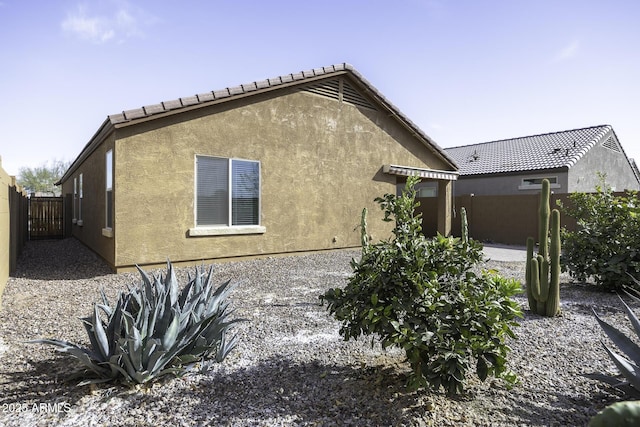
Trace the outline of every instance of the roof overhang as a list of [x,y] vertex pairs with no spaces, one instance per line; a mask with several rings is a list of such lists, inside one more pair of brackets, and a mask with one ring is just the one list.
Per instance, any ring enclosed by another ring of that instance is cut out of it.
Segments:
[[422,178],[454,181],[458,179],[459,173],[454,171],[446,171],[406,166],[392,165],[383,165],[383,172],[388,174],[400,176],[417,176]]

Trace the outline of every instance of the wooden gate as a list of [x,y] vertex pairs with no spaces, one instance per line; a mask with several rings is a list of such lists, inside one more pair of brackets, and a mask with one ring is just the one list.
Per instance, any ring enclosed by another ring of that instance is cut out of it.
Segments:
[[40,239],[52,239],[63,238],[64,234],[63,229],[63,197],[31,197],[29,200],[29,237],[31,240]]

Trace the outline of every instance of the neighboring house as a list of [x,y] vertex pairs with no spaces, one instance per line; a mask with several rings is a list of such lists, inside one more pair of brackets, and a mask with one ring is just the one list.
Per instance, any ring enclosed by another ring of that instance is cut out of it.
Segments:
[[616,190],[638,190],[640,186],[634,167],[634,162],[627,157],[612,127],[608,125],[591,127],[504,140],[444,149],[448,155],[453,158],[459,167],[460,176],[455,185],[455,195],[500,195],[529,194],[540,190],[542,178],[550,179],[552,191],[556,193],[591,192],[600,181],[598,173],[606,174],[606,183]]
[[279,77],[148,106],[109,116],[60,180],[70,211],[69,232],[105,259],[116,272],[129,269],[136,265],[160,265],[168,259],[177,263],[198,263],[206,260],[358,247],[360,243],[359,225],[362,208],[369,208],[369,231],[375,239],[388,238],[392,226],[384,221],[374,198],[395,191],[408,175],[416,174],[437,185],[438,230],[447,235],[451,230],[452,183],[459,175],[454,161],[351,66],[342,64]]

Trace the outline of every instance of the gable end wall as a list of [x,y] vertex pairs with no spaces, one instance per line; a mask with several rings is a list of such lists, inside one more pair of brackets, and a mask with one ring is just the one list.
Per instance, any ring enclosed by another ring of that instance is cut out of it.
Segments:
[[[381,221],[381,211],[373,199],[386,193],[395,193],[396,178],[382,173],[383,164],[396,164],[421,168],[450,169],[394,119],[383,113],[295,90],[260,95],[116,130],[115,155],[117,162],[115,181],[115,237],[117,250],[116,267],[164,263],[169,258],[173,261],[194,262],[208,259],[356,247],[360,245],[359,225],[362,208],[368,207],[370,233],[377,239],[388,237],[391,226]],[[194,165],[196,155],[227,157],[261,161],[262,205],[261,221],[266,230],[264,234],[224,236],[188,237],[188,230],[194,226]]]
[[606,141],[612,134],[611,132],[606,135],[573,166],[569,170],[569,192],[592,192],[600,183],[598,172],[606,174],[606,183],[617,191],[622,191],[626,189],[633,190],[638,190],[640,187],[626,156],[623,151],[617,152],[602,146],[602,141]]

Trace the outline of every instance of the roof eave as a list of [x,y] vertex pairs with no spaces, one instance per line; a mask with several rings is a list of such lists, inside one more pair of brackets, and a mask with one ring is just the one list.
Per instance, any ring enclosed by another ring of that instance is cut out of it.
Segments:
[[564,165],[563,166],[551,168],[543,169],[529,169],[513,171],[506,171],[485,173],[465,174],[464,172],[460,172],[459,179],[472,178],[497,177],[495,176],[509,176],[530,174],[543,173],[550,173],[567,172],[570,166]]
[[98,130],[85,146],[60,179],[55,183],[56,187],[60,185],[70,178],[72,174],[76,171],[80,164],[94,152],[97,147],[101,145],[104,140],[116,129],[108,116]]
[[[294,80],[289,82],[245,92],[217,98],[191,105],[170,109],[169,110],[136,118],[122,120],[118,117],[125,113],[110,115],[109,117],[116,129],[122,128],[154,120],[168,117],[232,101],[246,98],[275,91],[294,87],[300,84],[302,80]],[[343,70],[317,76],[304,78],[304,82],[307,83],[341,75],[347,74],[347,71]]]
[[[157,104],[134,110],[129,110],[129,114],[142,114],[142,116],[127,119],[127,111],[108,116],[116,128],[122,128],[191,111],[257,95],[285,89],[342,75],[352,75],[351,79],[361,89],[370,96],[396,120],[415,137],[419,139],[428,149],[453,170],[459,169],[454,159],[447,154],[440,146],[416,125],[382,94],[350,64],[345,63],[329,67],[293,74],[251,83],[195,96],[200,97],[210,96],[211,100],[185,105],[189,98],[179,98],[178,100],[165,102],[169,105],[175,105],[175,107],[155,113],[148,114],[145,110],[160,107],[165,108],[165,103]],[[284,77],[286,81],[282,81]]]

